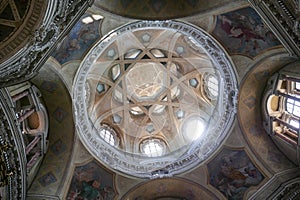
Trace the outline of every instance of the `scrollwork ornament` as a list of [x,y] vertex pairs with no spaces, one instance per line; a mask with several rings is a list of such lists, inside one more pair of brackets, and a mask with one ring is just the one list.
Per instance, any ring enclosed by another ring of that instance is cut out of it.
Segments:
[[43,19],[41,25],[37,30],[33,31],[33,35],[31,38],[31,42],[28,43],[12,57],[0,64],[0,87],[7,86],[28,80],[34,76],[50,55],[54,49],[53,47],[61,40],[62,40],[64,35],[70,28],[80,16],[90,5],[90,1],[70,0],[56,0],[54,1],[50,1],[46,12],[45,19]]
[[10,102],[9,97],[7,93],[4,89],[0,89],[0,95],[1,99],[6,99],[0,102],[0,120],[1,118],[0,127],[0,155],[3,162],[5,166],[5,172],[2,174],[5,174],[2,181],[3,186],[7,188],[7,199],[23,199],[25,200],[26,196],[25,192],[26,188],[26,172],[23,168],[25,164],[24,165],[23,161],[19,159],[25,156],[25,155],[22,156],[23,149],[18,149],[22,145],[16,143],[21,142],[17,139],[17,135],[22,134],[17,131],[17,125],[12,113],[10,113],[10,108],[13,106],[8,102]]

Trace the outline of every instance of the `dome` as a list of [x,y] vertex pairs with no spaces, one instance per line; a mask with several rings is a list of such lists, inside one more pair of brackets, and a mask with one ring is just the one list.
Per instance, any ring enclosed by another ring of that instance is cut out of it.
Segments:
[[203,31],[191,25],[177,21],[138,21],[126,25],[111,32],[95,44],[82,62],[76,76],[73,87],[74,111],[79,138],[94,157],[109,168],[128,175],[151,178],[169,176],[183,172],[206,160],[218,147],[223,141],[232,125],[236,109],[237,82],[232,64],[226,53],[212,37]]

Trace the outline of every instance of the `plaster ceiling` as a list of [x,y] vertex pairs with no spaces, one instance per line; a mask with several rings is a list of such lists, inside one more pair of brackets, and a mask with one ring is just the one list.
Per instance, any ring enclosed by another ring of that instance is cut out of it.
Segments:
[[[36,79],[50,107],[49,111],[51,118],[51,138],[49,142],[49,149],[42,167],[29,191],[29,195],[40,197],[44,195],[48,198],[70,198],[80,190],[84,181],[90,181],[96,178],[102,178],[101,192],[106,185],[114,189],[115,198],[123,198],[135,199],[152,198],[153,193],[158,194],[157,198],[172,198],[172,191],[179,198],[197,199],[196,194],[207,193],[208,197],[222,199],[227,195],[241,195],[246,198],[271,179],[274,174],[295,167],[274,145],[262,128],[260,122],[260,101],[263,87],[270,73],[275,71],[289,61],[289,57],[275,37],[268,30],[254,11],[248,7],[243,9],[241,5],[235,5],[235,1],[231,1],[230,9],[224,5],[227,1],[217,4],[217,0],[204,3],[203,13],[215,6],[216,10],[207,17],[202,15],[192,18],[186,18],[187,21],[205,29],[217,39],[227,51],[230,56],[230,62],[235,64],[239,81],[243,82],[240,88],[238,120],[229,136],[225,136],[224,141],[209,159],[192,170],[175,176],[183,179],[158,179],[151,181],[123,176],[113,164],[109,166],[104,159],[111,157],[106,155],[100,159],[83,138],[81,130],[78,135],[73,129],[72,117],[71,102],[81,101],[89,91],[91,95],[84,100],[95,99],[97,92],[102,90],[98,83],[105,83],[108,87],[109,92],[105,92],[98,98],[99,102],[108,101],[103,106],[111,109],[114,91],[118,91],[118,86],[114,83],[120,80],[132,85],[131,94],[135,100],[134,104],[143,109],[132,109],[138,112],[142,111],[147,116],[148,108],[141,104],[145,99],[154,103],[164,103],[156,99],[167,91],[172,91],[170,87],[165,89],[160,83],[165,81],[164,59],[170,59],[168,51],[173,54],[190,49],[185,46],[174,50],[155,47],[151,49],[160,49],[154,53],[148,53],[143,45],[137,46],[131,46],[105,64],[107,70],[89,77],[90,82],[86,81],[81,88],[84,92],[80,95],[75,95],[70,99],[63,99],[77,87],[72,86],[73,80],[80,81],[79,76],[75,77],[76,69],[84,69],[84,63],[79,67],[81,60],[87,62],[94,61],[102,66],[113,53],[109,47],[115,47],[115,54],[123,45],[112,36],[112,42],[103,49],[98,48],[103,41],[96,43],[102,34],[115,29],[119,25],[129,20],[106,13],[99,9],[96,13],[103,14],[105,18],[86,25],[80,20],[62,44],[48,61],[43,70],[47,69],[45,73],[40,72]],[[224,186],[232,184],[221,171],[220,166],[225,163],[235,172],[242,167],[254,166],[259,175],[259,183],[241,187],[243,190],[234,194],[227,191],[221,191],[220,185]],[[144,18],[145,14],[134,5],[135,1],[119,1],[117,9],[123,12],[118,14],[128,17],[134,17],[126,14],[126,5],[133,14],[137,10],[136,18]],[[127,52],[128,58],[142,52],[149,57],[129,60],[127,64],[132,65],[132,76],[123,74],[125,65],[124,59]],[[116,131],[124,134],[133,134],[129,132],[123,133],[122,128],[114,125],[120,119],[112,114],[121,111],[117,109],[107,115],[108,124],[116,126]],[[190,89],[198,83],[183,73],[177,82]],[[204,56],[191,50],[187,57],[197,63],[206,61],[208,56]],[[165,11],[166,18],[172,18],[167,12],[168,7],[161,6],[155,17],[163,16]],[[156,80],[151,82],[149,75],[141,74],[140,67],[146,67],[148,72],[156,76]],[[132,45],[140,43],[131,41],[143,41],[143,37],[134,36],[125,41]],[[112,149],[106,140],[97,135],[100,144]],[[219,176],[225,178],[225,183],[217,183],[213,178]],[[56,90],[57,85],[62,86],[66,85],[69,91],[62,91]],[[146,126],[146,132],[152,132],[156,126]],[[200,1],[185,1],[184,4],[194,3],[200,6]],[[107,78],[109,74],[115,74],[115,82]],[[225,25],[238,31],[230,35],[230,29],[226,29]],[[147,83],[143,84],[136,75],[140,74]],[[84,58],[89,48],[96,51]],[[186,62],[182,57],[181,64],[191,64],[194,69],[194,64]],[[177,17],[181,17],[180,11],[173,9]],[[120,97],[118,94],[124,95],[124,90],[120,89],[116,97]],[[51,73],[55,74],[55,80],[48,78]],[[123,105],[121,112],[128,111]],[[107,166],[114,171],[105,171]],[[166,191],[171,192],[166,196],[162,195]],[[100,1],[96,1],[93,7],[97,6]],[[147,5],[156,1],[146,1]],[[171,3],[171,1],[161,1],[160,6],[164,2]],[[148,36],[156,36],[154,31]],[[167,107],[175,106],[167,102]],[[194,92],[192,96],[196,96],[200,93]],[[76,112],[85,113],[87,109]],[[120,68],[111,69],[119,64]],[[262,37],[253,37],[253,33]],[[97,70],[97,66],[88,66]],[[94,105],[85,102],[85,106]],[[92,83],[92,87],[88,86],[87,82]],[[220,83],[220,75],[216,80]],[[261,30],[255,29],[256,24]],[[66,55],[67,59],[59,58]],[[220,20],[226,16],[227,20]],[[225,94],[218,92],[218,96]],[[90,153],[85,152],[86,147]],[[222,7],[222,12],[217,8]],[[162,53],[165,57],[159,57]],[[95,8],[91,13],[95,13]],[[87,12],[85,16],[91,14]],[[123,59],[121,63],[119,58]]]
[[180,0],[176,1],[176,3],[172,0],[147,0],[142,3],[138,0],[95,0],[94,6],[101,10],[121,16],[126,17],[138,19],[156,20],[160,20],[171,19],[189,16],[199,13],[204,13],[209,11],[213,9],[217,9],[227,5],[233,2],[243,2],[240,0],[224,0],[221,2],[218,0]]
[[[225,55],[226,54],[211,37],[200,29],[181,22],[146,22],[143,21],[129,24],[112,32],[96,43],[83,61],[77,73],[74,88],[74,99],[75,117],[79,125],[78,130],[83,143],[98,160],[104,163],[109,167],[129,175],[145,177],[171,175],[191,168],[207,158],[219,145],[230,129],[233,121],[237,84],[232,64]],[[80,98],[84,95],[85,99]]]

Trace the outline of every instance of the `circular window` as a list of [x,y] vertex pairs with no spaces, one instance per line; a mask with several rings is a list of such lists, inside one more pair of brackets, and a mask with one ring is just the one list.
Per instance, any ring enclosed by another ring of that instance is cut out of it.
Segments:
[[[172,21],[139,21],[124,26],[112,32],[96,43],[82,62],[76,76],[73,87],[74,108],[75,118],[80,139],[96,159],[112,169],[126,174],[141,177],[152,177],[159,173],[163,172],[162,176],[168,176],[185,171],[194,167],[209,157],[224,139],[232,124],[235,115],[237,83],[231,63],[222,48],[206,33],[188,24]],[[210,98],[205,97],[201,88],[206,88]],[[99,129],[93,128],[100,124],[107,124]],[[122,145],[117,144],[117,140],[122,140]],[[89,84],[89,93],[85,90]],[[213,102],[208,100],[214,98]]]

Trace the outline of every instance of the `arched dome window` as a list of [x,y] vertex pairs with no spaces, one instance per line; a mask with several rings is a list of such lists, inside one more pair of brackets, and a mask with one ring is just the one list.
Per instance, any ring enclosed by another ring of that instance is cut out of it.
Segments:
[[119,140],[116,133],[109,125],[104,124],[102,125],[101,126],[98,131],[99,132],[99,136],[106,142],[112,146],[118,146]]
[[166,146],[164,142],[162,140],[158,139],[147,139],[143,141],[142,141],[140,145],[140,149],[142,153],[149,157],[155,157],[162,156],[166,151]]
[[216,76],[212,74],[205,74],[204,79],[204,90],[205,90],[207,95],[209,99],[214,100],[217,98],[219,91],[218,86],[219,88],[219,85],[218,80]]

